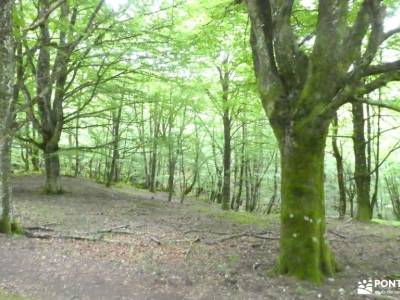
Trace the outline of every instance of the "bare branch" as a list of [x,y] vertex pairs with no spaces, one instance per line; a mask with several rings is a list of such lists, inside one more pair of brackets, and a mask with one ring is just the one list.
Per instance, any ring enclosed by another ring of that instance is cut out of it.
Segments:
[[374,106],[377,106],[383,108],[389,109],[398,112],[400,112],[400,105],[397,105],[386,102],[374,100],[369,99],[359,98],[358,97],[353,100],[358,101]]
[[28,31],[37,29],[39,27],[48,20],[49,17],[53,11],[54,11],[66,1],[67,0],[57,0],[57,1],[50,5],[46,11],[35,21],[26,29],[23,31]]
[[400,60],[395,61],[386,63],[385,63],[378,65],[374,65],[370,66],[363,72],[362,76],[367,77],[365,76],[375,75],[388,72],[400,70]]

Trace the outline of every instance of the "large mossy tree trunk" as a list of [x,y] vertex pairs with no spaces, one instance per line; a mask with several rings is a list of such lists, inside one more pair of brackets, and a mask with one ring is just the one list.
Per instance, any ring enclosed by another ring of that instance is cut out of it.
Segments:
[[13,124],[15,120],[15,104],[18,97],[18,93],[14,93],[14,72],[15,68],[14,49],[14,42],[12,30],[12,13],[14,1],[8,0],[0,1],[0,200],[1,204],[0,211],[0,232],[10,234],[19,230],[14,219],[12,205],[10,176],[11,178],[11,150],[12,138],[14,131]]
[[385,85],[391,81],[398,80],[398,64],[374,64],[381,45],[398,31],[384,33],[385,6],[381,0],[363,0],[355,12],[349,1],[321,0],[316,1],[317,22],[313,29],[314,37],[311,47],[299,39],[294,29],[296,25],[292,23],[295,5],[295,1],[283,1],[245,0],[251,25],[251,36],[250,40],[257,83],[263,106],[280,144],[282,164],[282,219],[281,254],[278,266],[279,273],[290,274],[315,282],[320,282],[324,275],[331,276],[337,267],[325,239],[324,195],[323,190],[323,172],[324,148],[329,125],[338,109],[344,104],[350,102],[366,102],[376,105],[383,105],[375,101],[366,100],[363,96]]
[[280,144],[282,177],[281,184],[281,225],[280,256],[278,264],[278,273],[287,274],[320,283],[324,276],[331,276],[337,271],[338,267],[332,254],[326,238],[324,194],[324,165],[325,143],[328,130],[326,122],[320,126],[311,126],[307,123],[299,124],[295,122],[290,122],[283,135],[279,134],[278,139]]

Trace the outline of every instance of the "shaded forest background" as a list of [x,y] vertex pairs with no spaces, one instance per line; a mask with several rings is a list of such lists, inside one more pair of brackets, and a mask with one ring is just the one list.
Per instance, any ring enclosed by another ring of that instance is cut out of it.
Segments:
[[[49,192],[62,192],[62,182],[58,182],[58,157],[61,175],[88,178],[107,184],[127,184],[152,191],[164,190],[183,201],[186,195],[192,194],[208,201],[221,203],[225,208],[269,213],[279,211],[279,191],[280,173],[278,148],[258,97],[252,66],[251,50],[248,42],[249,26],[245,9],[231,2],[211,3],[206,1],[184,2],[136,1],[135,6],[97,1],[71,2],[69,11],[55,10],[44,27],[39,24],[44,10],[56,4],[42,1],[39,6],[35,2],[16,5],[17,64],[18,130],[12,152],[14,174],[48,171],[46,187]],[[363,183],[376,217],[390,220],[399,218],[398,189],[398,113],[383,108],[360,104],[341,108],[330,131],[326,159],[325,183],[328,215],[355,215],[357,178],[366,178]],[[302,37],[305,49],[312,38],[312,31],[317,15],[307,3],[299,3],[293,16],[296,21],[295,32]],[[373,92],[368,98],[380,101],[397,99],[398,84],[394,83]],[[398,56],[398,37],[389,40],[379,54],[381,62],[391,61]],[[389,27],[395,24],[396,8],[389,8]],[[364,167],[355,172],[355,163]]]

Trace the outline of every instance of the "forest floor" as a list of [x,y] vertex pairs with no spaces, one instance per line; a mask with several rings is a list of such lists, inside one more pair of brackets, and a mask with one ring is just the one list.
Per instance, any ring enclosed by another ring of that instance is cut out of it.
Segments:
[[[328,220],[328,237],[334,252],[345,269],[334,278],[330,278],[320,287],[288,277],[272,276],[268,273],[273,267],[279,251],[279,222],[277,216],[262,216],[245,213],[224,212],[200,200],[189,199],[182,205],[176,202],[167,203],[165,193],[150,193],[129,188],[106,188],[99,184],[81,179],[63,178],[63,183],[66,193],[58,196],[46,196],[40,191],[44,179],[39,176],[19,176],[14,179],[14,196],[16,213],[23,224],[28,227],[33,237],[8,237],[0,234],[0,299],[69,299],[106,299],[158,299],[336,299],[375,299],[355,295],[357,282],[363,279],[399,276],[400,231],[399,227],[376,224],[360,224],[348,221]],[[22,296],[4,296],[4,293],[14,294]]]

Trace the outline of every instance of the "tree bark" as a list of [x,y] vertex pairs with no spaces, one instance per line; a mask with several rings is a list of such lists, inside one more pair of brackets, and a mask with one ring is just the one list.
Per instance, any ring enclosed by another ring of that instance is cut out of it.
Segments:
[[123,101],[122,99],[116,113],[114,111],[112,114],[112,136],[113,140],[112,147],[112,156],[110,165],[110,169],[107,177],[106,186],[110,187],[112,183],[117,181],[117,173],[118,173],[117,169],[118,161],[120,157],[119,149],[120,139],[120,124],[123,105]]
[[[75,154],[75,160],[74,177],[78,177],[80,174],[80,160],[79,141],[79,134],[80,118],[80,114],[79,111],[76,118],[75,127],[75,149],[76,147]],[[78,100],[77,110],[80,106],[80,101]]]
[[229,68],[229,57],[226,57],[223,62],[221,66],[217,67],[219,73],[219,77],[222,91],[222,111],[223,129],[224,135],[223,158],[223,174],[222,197],[222,210],[229,210],[230,206],[231,194],[231,158],[232,154],[231,139],[231,128],[232,124],[229,92],[230,94],[230,79],[231,71]]
[[275,203],[276,202],[278,185],[277,179],[278,171],[278,161],[279,159],[277,155],[275,158],[275,161],[274,175],[273,184],[273,194],[271,197],[266,210],[266,214],[270,214]]
[[[376,127],[377,125],[376,140],[375,161],[375,183],[373,193],[371,199],[371,206],[372,208],[376,206],[377,208],[378,204],[378,194],[380,177],[380,173],[379,166],[380,168],[380,163],[381,131],[381,109],[382,108],[378,107],[377,120],[377,122]],[[381,98],[381,90],[379,90],[379,101]],[[382,214],[382,205],[380,208]]]
[[336,113],[333,124],[333,134],[332,141],[333,153],[336,161],[337,173],[337,177],[339,192],[339,206],[338,204],[339,219],[344,219],[346,212],[346,195],[344,175],[343,158],[337,142],[338,128],[338,118]]
[[154,123],[153,132],[152,151],[150,155],[149,170],[150,171],[149,176],[149,191],[153,193],[156,191],[157,181],[156,176],[157,178],[157,173],[158,151],[158,141],[160,130],[159,110],[157,108],[154,113]]
[[49,194],[60,194],[63,192],[61,184],[60,165],[58,150],[58,145],[49,145],[44,149],[45,169],[46,180],[45,183],[45,192]]
[[230,197],[231,191],[230,193],[231,167],[231,123],[229,115],[229,110],[225,109],[223,117],[224,131],[224,142],[223,165],[223,177],[222,200],[222,209],[229,210],[230,202]]
[[[295,1],[276,1],[246,0],[246,4],[251,24],[251,36],[250,40],[257,83],[263,106],[279,141],[282,161],[282,213],[281,253],[278,271],[319,283],[324,275],[331,276],[337,267],[325,239],[325,223],[323,179],[324,148],[329,125],[338,109],[347,102],[363,102],[362,97],[394,80],[400,67],[397,63],[373,65],[374,59],[387,35],[384,31],[385,5],[379,1],[363,1],[356,13],[356,18],[351,19],[349,1],[318,0],[318,20],[315,27],[315,38],[311,51],[306,51],[301,47],[292,23]],[[360,218],[368,218],[373,214],[369,208],[364,211],[364,202],[360,202]],[[356,170],[357,179],[365,180],[364,175],[360,170]],[[364,79],[372,75],[382,75],[372,81]],[[375,105],[379,103],[367,101]]]
[[295,123],[285,129],[283,135],[278,138],[280,143],[282,179],[281,184],[282,205],[281,210],[281,238],[280,243],[281,249],[278,267],[279,273],[293,275],[299,278],[320,282],[323,276],[332,276],[337,269],[337,265],[331,253],[326,237],[324,195],[324,165],[325,143],[328,129],[325,125],[321,132],[314,124],[314,130],[310,130],[310,126],[299,126]]
[[370,184],[371,178],[368,169],[368,165],[366,153],[366,148],[367,144],[365,139],[364,128],[365,122],[363,104],[358,102],[352,103],[353,123],[353,133],[354,153],[355,171],[354,175],[355,179],[357,196],[356,200],[357,204],[356,219],[360,221],[369,221],[372,219],[373,209],[370,203]]
[[174,153],[172,153],[173,149],[173,146],[170,145],[169,153],[168,170],[169,175],[168,176],[168,201],[171,202],[172,200],[173,195],[174,191],[174,181],[176,165],[177,161]]
[[[39,172],[40,168],[39,149],[36,145],[30,145],[31,149],[31,162],[33,169],[34,172]],[[32,128],[32,136],[35,141],[36,138],[36,131],[33,125]]]
[[12,234],[12,226],[13,214],[11,194],[11,184],[10,180],[11,172],[11,138],[3,138],[3,140],[0,144],[0,191],[1,205],[0,232],[8,234]]
[[237,212],[242,204],[242,195],[244,179],[245,161],[245,141],[246,135],[245,137],[246,129],[245,122],[243,122],[242,127],[242,145],[240,155],[239,179],[238,186],[238,191],[235,200],[233,208]]
[[15,103],[16,97],[14,97],[14,42],[12,30],[12,13],[14,1],[5,0],[0,2],[0,92],[0,199],[1,203],[0,216],[0,232],[10,234],[16,231],[15,221],[13,215],[10,178],[11,174],[11,147],[13,132],[13,125],[15,118]]

